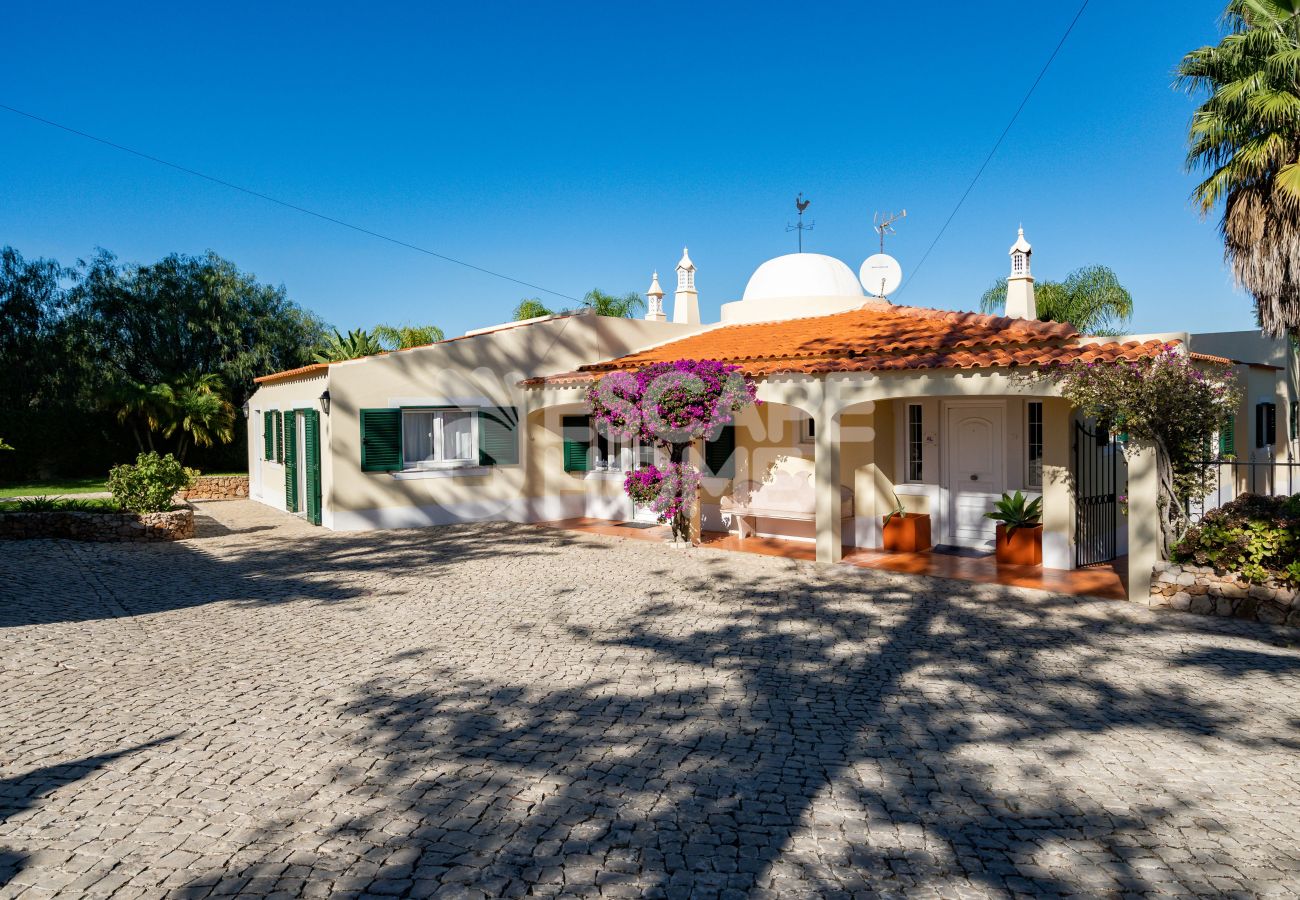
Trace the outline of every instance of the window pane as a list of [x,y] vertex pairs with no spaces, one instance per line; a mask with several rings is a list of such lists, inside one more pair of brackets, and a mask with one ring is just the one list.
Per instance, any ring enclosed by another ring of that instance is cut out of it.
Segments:
[[923,449],[924,445],[923,434],[922,407],[918,404],[909,404],[908,409],[908,481],[923,481]]
[[1029,402],[1028,407],[1027,452],[1028,459],[1027,486],[1032,487],[1042,487],[1043,423],[1043,407],[1041,402]]
[[462,411],[445,411],[440,414],[442,422],[442,459],[447,461],[471,459],[473,451],[472,436],[473,414]]
[[413,465],[434,460],[433,413],[416,411],[403,413],[403,450],[405,463]]

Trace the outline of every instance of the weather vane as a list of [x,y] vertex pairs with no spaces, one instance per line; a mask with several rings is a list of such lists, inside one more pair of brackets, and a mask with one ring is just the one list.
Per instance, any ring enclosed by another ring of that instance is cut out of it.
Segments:
[[893,223],[906,217],[907,213],[905,208],[900,213],[896,214],[892,213],[881,214],[877,213],[873,215],[873,226],[879,235],[880,243],[880,253],[884,254],[884,244],[886,234],[892,234],[896,233],[893,227]]
[[802,219],[803,213],[810,204],[812,200],[804,200],[801,191],[796,198],[796,206],[798,213],[798,219],[797,223],[792,225],[788,224],[786,230],[787,232],[794,231],[798,231],[798,251],[802,254],[802,235],[805,230],[813,230],[815,223],[813,222],[804,223]]

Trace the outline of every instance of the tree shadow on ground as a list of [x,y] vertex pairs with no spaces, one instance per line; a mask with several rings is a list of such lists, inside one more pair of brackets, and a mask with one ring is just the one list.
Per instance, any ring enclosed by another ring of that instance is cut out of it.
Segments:
[[[20,775],[0,778],[0,824],[25,811],[36,807],[43,798],[68,785],[84,779],[116,761],[139,752],[166,744],[178,737],[173,734],[138,745],[69,762],[43,767]],[[5,887],[23,867],[27,857],[19,852],[0,845],[0,887]]]
[[[339,791],[366,798],[365,813],[349,812],[314,842],[317,874],[338,897],[367,891],[422,896],[440,889],[490,897],[543,893],[583,896],[824,897],[942,890],[987,895],[1114,894],[1168,889],[1232,893],[1205,873],[1232,854],[1216,849],[1207,861],[1181,848],[1177,830],[1203,800],[1169,785],[1137,783],[1160,769],[1124,749],[1134,734],[1156,735],[1190,753],[1268,753],[1284,746],[1281,735],[1258,735],[1243,726],[1242,709],[1173,679],[1136,679],[1109,661],[1116,643],[1179,626],[1176,621],[1110,619],[1074,597],[1027,602],[1025,593],[953,582],[811,569],[738,571],[706,562],[655,585],[635,616],[617,623],[528,624],[573,656],[545,671],[509,668],[489,676],[430,666],[424,686],[379,679],[361,686],[346,712],[366,725],[357,746],[378,763],[371,771],[338,773]],[[282,870],[282,850],[241,871],[206,873],[181,894],[202,897],[222,883]],[[268,823],[263,839],[273,842],[291,823]]]
[[413,579],[435,579],[450,566],[498,558],[507,543],[513,559],[553,555],[580,544],[584,552],[601,553],[606,545],[581,539],[573,533],[502,523],[352,533],[332,532],[306,527],[287,533],[272,526],[272,534],[260,533],[260,526],[233,530],[200,514],[199,530],[225,541],[216,549],[203,539],[176,542],[103,544],[62,541],[5,541],[0,556],[0,628],[151,614],[222,602],[262,605],[296,602],[343,602],[369,594],[368,575],[401,572]]

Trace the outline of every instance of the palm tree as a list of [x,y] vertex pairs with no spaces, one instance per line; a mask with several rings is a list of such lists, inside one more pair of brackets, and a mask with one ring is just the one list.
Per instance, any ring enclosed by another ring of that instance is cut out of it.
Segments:
[[220,377],[212,373],[189,373],[172,382],[157,386],[156,393],[165,405],[166,417],[161,429],[163,436],[169,438],[179,433],[176,458],[183,462],[191,442],[199,447],[210,447],[217,443],[228,443],[234,438],[236,410],[224,395],[225,387]]
[[1225,256],[1238,282],[1253,294],[1260,327],[1270,336],[1300,335],[1300,0],[1230,0],[1223,19],[1227,33],[1217,45],[1203,47],[1187,54],[1178,66],[1176,84],[1193,96],[1208,95],[1193,115],[1188,136],[1187,169],[1208,171],[1208,176],[1194,189],[1193,198],[1204,215],[1223,202],[1220,230],[1225,242]]
[[[1126,332],[1133,310],[1132,297],[1113,271],[1106,266],[1096,265],[1076,269],[1068,274],[1064,281],[1058,282],[1044,280],[1035,284],[1035,300],[1039,320],[1069,323],[1083,333],[1098,335],[1116,335]],[[1005,308],[1007,281],[999,278],[981,297],[980,306],[984,313],[1000,314]]]
[[333,329],[331,334],[326,336],[324,346],[313,354],[313,359],[319,363],[335,362],[359,358],[385,352],[385,349],[373,335],[363,329],[350,330],[345,338],[337,329]]
[[593,289],[586,294],[582,300],[582,307],[592,310],[598,315],[622,318],[634,318],[637,312],[645,308],[645,301],[639,293],[632,292],[619,296],[607,294],[598,289]]
[[162,430],[169,417],[167,397],[163,396],[161,385],[149,385],[127,379],[114,385],[104,398],[104,405],[114,413],[118,423],[129,425],[140,451],[154,450],[153,433]]
[[371,332],[374,338],[387,350],[399,350],[428,345],[445,339],[443,331],[435,325],[409,325],[393,326],[381,324],[375,326]]
[[538,298],[527,298],[520,301],[513,314],[514,321],[522,321],[528,319],[554,315],[554,311],[547,307]]

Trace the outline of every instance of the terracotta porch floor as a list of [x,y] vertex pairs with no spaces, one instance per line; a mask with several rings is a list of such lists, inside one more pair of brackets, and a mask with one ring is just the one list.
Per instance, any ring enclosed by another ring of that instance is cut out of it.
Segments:
[[[858,567],[1044,590],[1065,594],[1123,600],[1126,595],[1126,558],[1121,557],[1111,564],[1073,570],[1064,570],[1019,566],[999,566],[991,555],[972,556],[945,552],[895,553],[845,546],[842,563]],[[704,532],[700,544],[709,548],[811,561],[815,560],[815,548],[811,542],[759,537],[751,537],[741,540],[734,534],[722,532]],[[573,518],[540,523],[544,527],[641,540],[662,541],[668,537],[668,526],[654,525],[649,527],[593,518]]]

